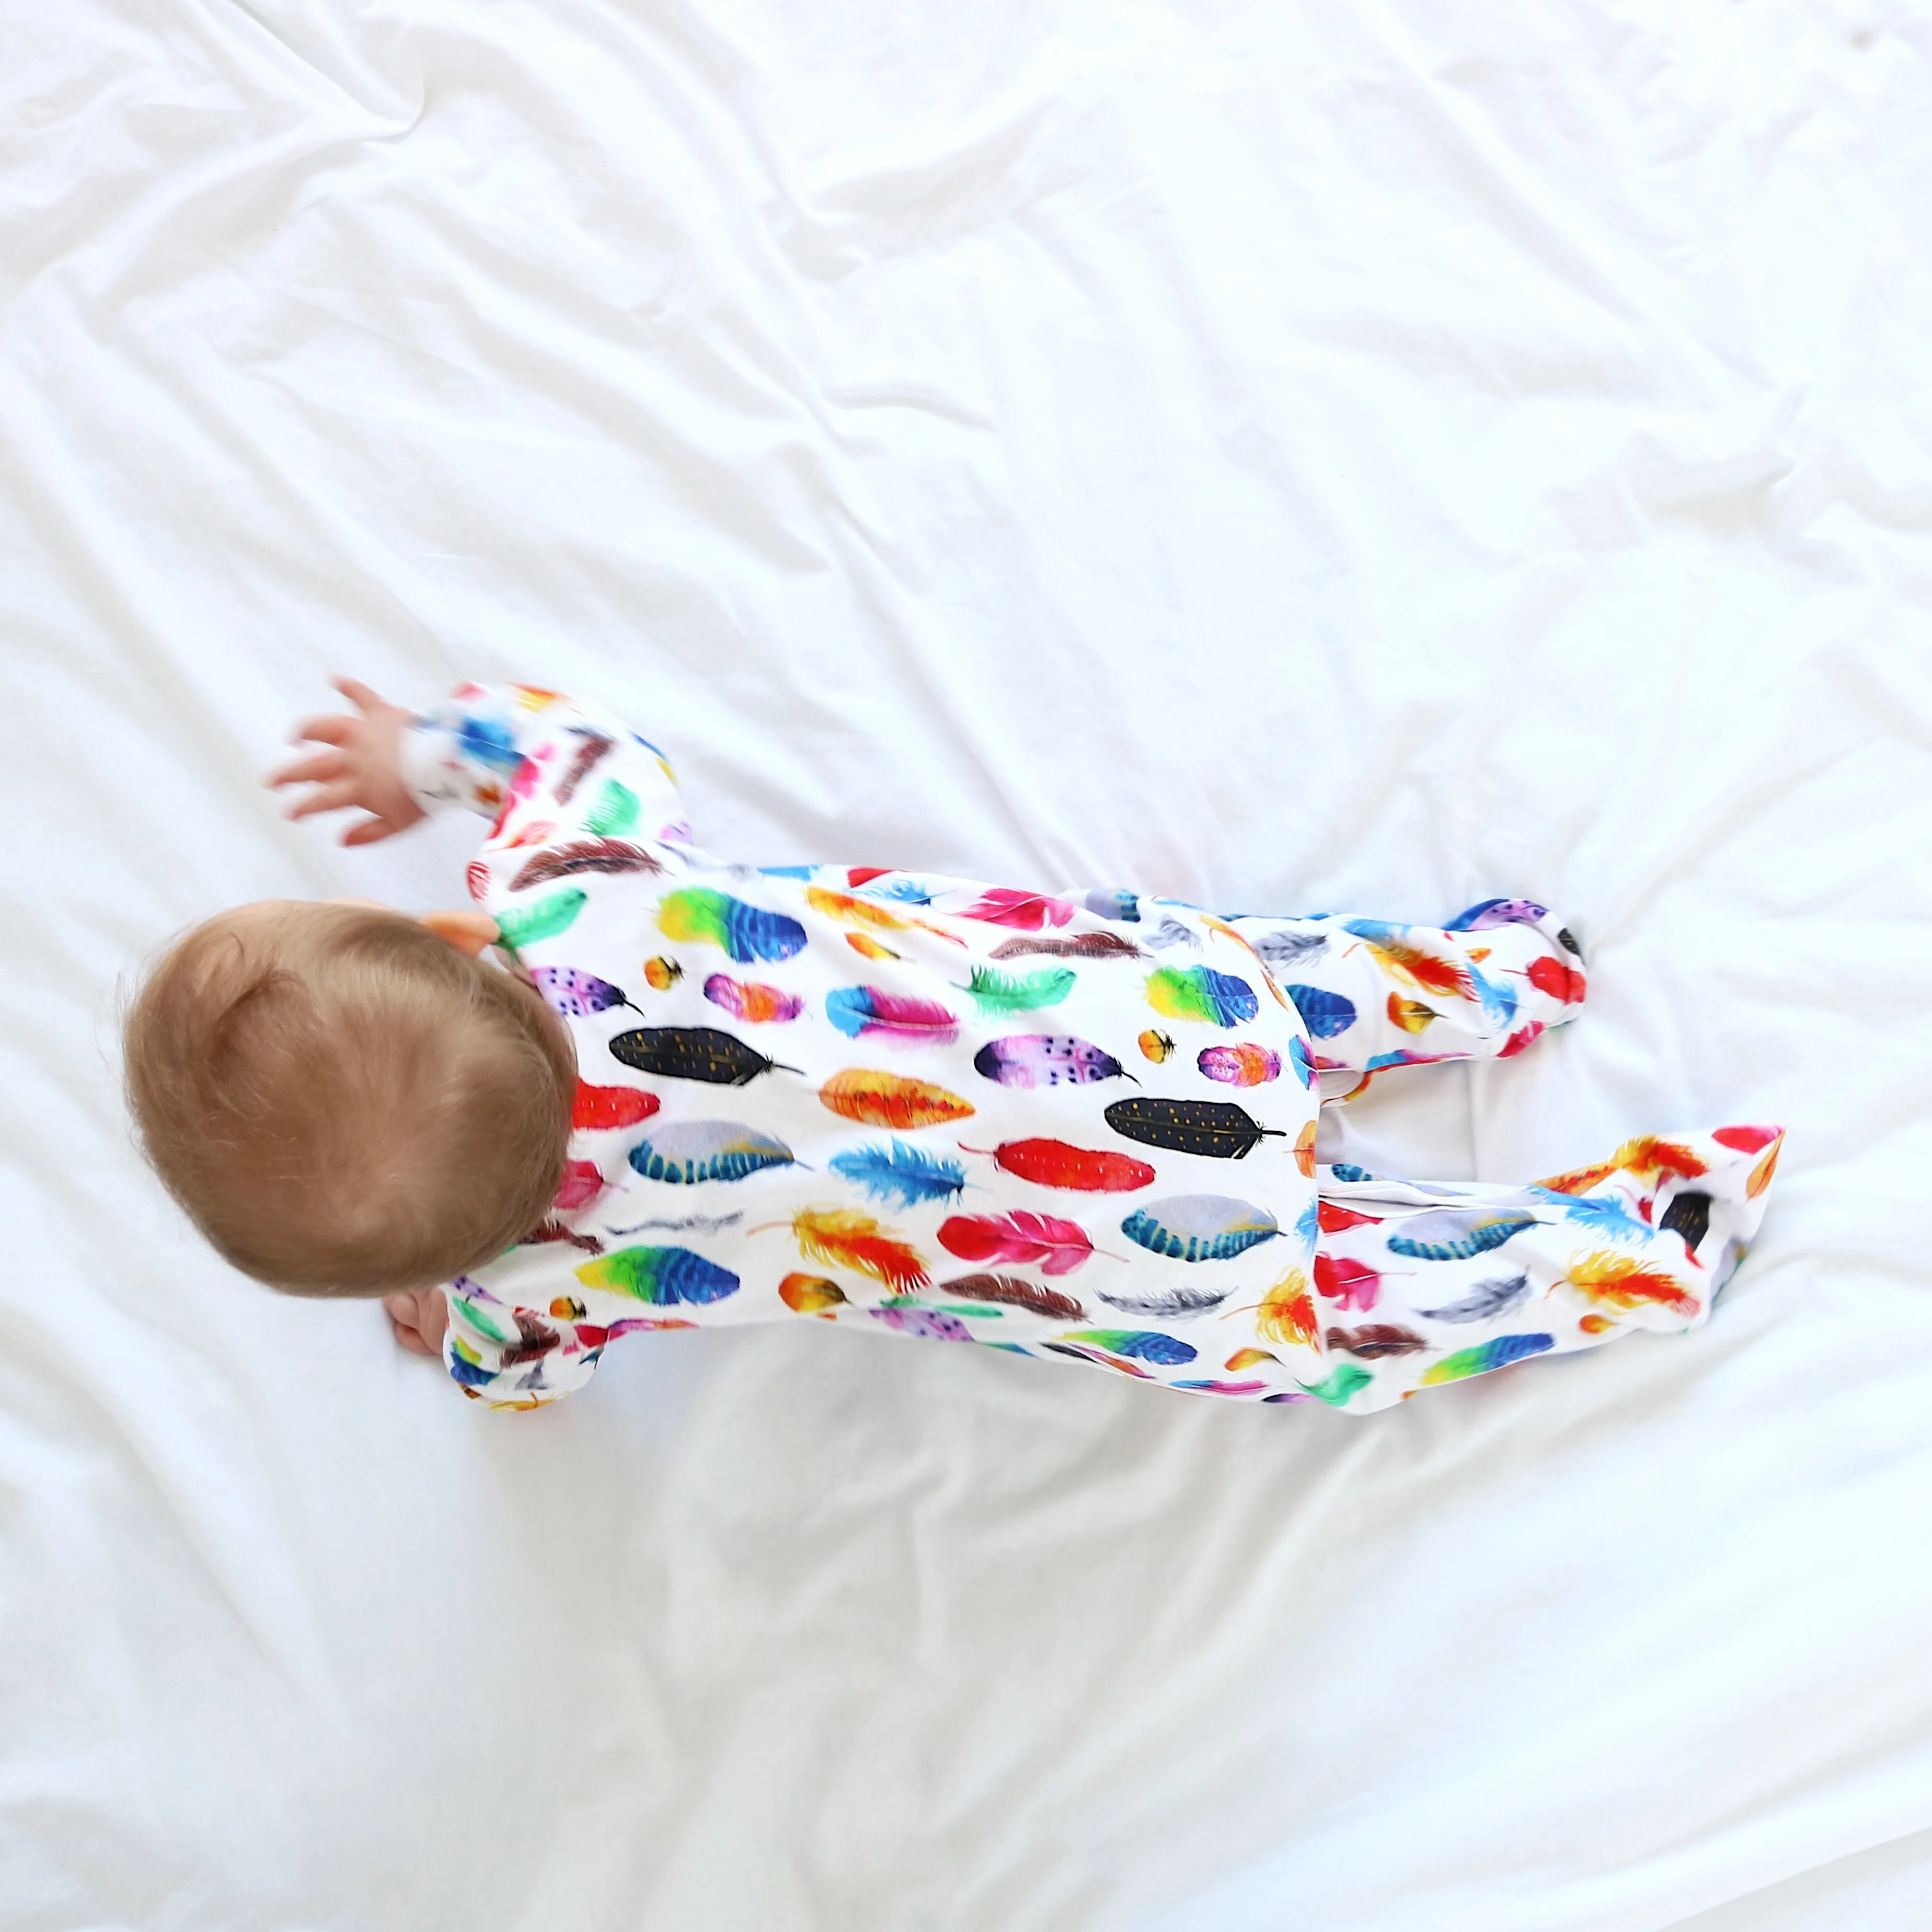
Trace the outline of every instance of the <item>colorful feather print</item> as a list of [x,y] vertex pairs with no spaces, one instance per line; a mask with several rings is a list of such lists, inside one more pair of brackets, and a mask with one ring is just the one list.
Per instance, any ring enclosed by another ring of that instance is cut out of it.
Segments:
[[1186,1342],[1160,1331],[1099,1329],[1070,1332],[1057,1338],[1063,1342],[1100,1348],[1111,1354],[1167,1366],[1182,1366],[1196,1359],[1198,1352]]
[[786,1306],[796,1312],[825,1316],[837,1306],[848,1304],[848,1298],[837,1284],[825,1278],[796,1272],[787,1274],[779,1283],[778,1294]]
[[1567,1004],[1582,1000],[1587,994],[1586,976],[1550,955],[1536,958],[1525,970],[1525,976],[1539,991]]
[[1620,1200],[1609,1196],[1568,1195],[1538,1186],[1531,1190],[1562,1212],[1567,1221],[1579,1224],[1591,1234],[1642,1243],[1652,1238],[1654,1231],[1648,1223],[1628,1214]]
[[1191,1263],[1231,1258],[1276,1236],[1280,1230],[1275,1216],[1266,1210],[1236,1198],[1209,1195],[1167,1198],[1136,1210],[1120,1222],[1121,1232],[1136,1244],[1154,1252]]
[[1278,971],[1318,956],[1327,950],[1329,942],[1327,934],[1319,932],[1277,932],[1256,937],[1251,942],[1256,951],[1270,968]]
[[1090,932],[1073,935],[1041,934],[1036,937],[1018,937],[1004,941],[992,949],[988,957],[999,962],[1034,954],[1095,959],[1145,958],[1144,949],[1122,935],[1107,932]]
[[1043,969],[1022,974],[1006,973],[991,966],[973,966],[968,983],[962,988],[974,1000],[982,1016],[1002,1016],[1060,1004],[1073,988],[1077,976],[1066,968]]
[[1160,968],[1148,976],[1144,989],[1148,1004],[1164,1018],[1207,1023],[1226,1028],[1252,1020],[1258,1010],[1258,1000],[1246,980],[1203,965],[1189,968]]
[[1065,1292],[1028,1282],[1018,1276],[994,1273],[976,1273],[940,1282],[938,1291],[959,1298],[1014,1307],[1049,1318],[1062,1321],[1083,1321],[1088,1318],[1085,1308]]
[[904,956],[866,934],[858,932],[848,932],[844,935],[847,944],[862,957],[873,960],[901,960]]
[[493,718],[466,713],[462,716],[458,728],[458,745],[464,756],[502,774],[512,773],[523,760],[511,728]]
[[1496,898],[1484,901],[1466,910],[1447,923],[1444,929],[1452,932],[1484,931],[1510,923],[1534,923],[1547,916],[1547,908],[1526,899]]
[[899,1293],[926,1286],[931,1278],[923,1258],[912,1246],[881,1226],[875,1218],[856,1209],[806,1209],[796,1210],[788,1222],[803,1257],[869,1276]]
[[1190,1320],[1214,1310],[1228,1299],[1232,1290],[1179,1286],[1142,1294],[1115,1294],[1099,1291],[1099,1300],[1119,1312],[1144,1320]]
[[1381,1275],[1376,1269],[1351,1258],[1318,1252],[1312,1262],[1316,1289],[1324,1298],[1335,1300],[1340,1311],[1370,1312],[1376,1306],[1380,1293]]
[[920,1338],[957,1342],[971,1342],[973,1335],[956,1317],[946,1311],[918,1307],[884,1306],[868,1308],[866,1313],[896,1332]]
[[1085,892],[1082,902],[1086,910],[1100,916],[1125,922],[1139,922],[1138,895],[1122,889],[1098,889]]
[[633,1006],[620,988],[591,974],[576,968],[539,965],[530,969],[531,982],[553,1010],[566,1018],[587,1016],[616,1007]]
[[554,797],[558,806],[568,805],[590,772],[614,746],[615,740],[587,728],[571,728],[582,740],[554,789]]
[[872,1069],[855,1068],[841,1070],[818,1090],[819,1100],[829,1110],[860,1124],[903,1132],[964,1119],[974,1113],[974,1107],[963,1098],[934,1084]]
[[740,1286],[740,1277],[691,1250],[676,1246],[627,1247],[578,1266],[575,1277],[586,1287],[628,1294],[652,1304],[710,1304],[735,1294]]
[[1534,1216],[1510,1210],[1443,1210],[1424,1213],[1406,1220],[1385,1240],[1390,1252],[1402,1256],[1431,1261],[1467,1260],[1502,1245],[1526,1228],[1538,1225]]
[[657,1113],[661,1103],[657,1095],[626,1086],[598,1086],[578,1082],[573,1100],[572,1126],[577,1130],[597,1130],[634,1125]]
[[1120,1064],[1098,1046],[1071,1034],[1007,1035],[986,1043],[974,1057],[974,1066],[982,1076],[1005,1086],[1028,1088],[1093,1082],[1125,1075]]
[[1282,1067],[1280,1056],[1270,1049],[1249,1041],[1236,1044],[1211,1046],[1202,1049],[1196,1057],[1197,1069],[1204,1076],[1222,1084],[1248,1088],[1277,1079]]
[[567,1161],[551,1204],[560,1210],[570,1213],[587,1205],[596,1200],[607,1184],[596,1163],[583,1160]]
[[1045,1351],[1110,1369],[1139,1379],[1150,1381],[1156,1379],[1148,1371],[1135,1362],[1084,1345],[1076,1345],[1058,1340],[1046,1340],[1038,1346]]
[[1780,1138],[1784,1130],[1778,1126],[1730,1125],[1715,1129],[1710,1137],[1718,1144],[1738,1153],[1757,1153]]
[[1226,1372],[1239,1373],[1243,1370],[1266,1362],[1280,1365],[1280,1359],[1269,1351],[1252,1347],[1246,1347],[1237,1350],[1228,1358],[1222,1366]]
[[1288,985],[1285,989],[1311,1036],[1318,1040],[1332,1039],[1348,1030],[1355,1022],[1358,1015],[1354,1004],[1345,997],[1322,988],[1298,983]]
[[1684,1190],[1675,1196],[1658,1221],[1658,1228],[1678,1234],[1692,1258],[1708,1232],[1713,1199],[1710,1195],[1697,1190]]
[[1388,996],[1387,1012],[1392,1022],[1410,1034],[1420,1034],[1439,1016],[1435,1010],[1420,1002],[1403,999],[1400,994],[1392,992]]
[[867,1145],[836,1154],[828,1162],[831,1170],[864,1190],[868,1196],[904,1209],[956,1197],[967,1185],[964,1163],[895,1139],[885,1145]]
[[659,860],[643,846],[612,838],[598,838],[566,844],[537,853],[530,859],[512,878],[509,889],[514,892],[580,873],[612,874],[629,873],[661,874],[664,869]]
[[893,994],[870,986],[835,988],[825,996],[826,1018],[842,1033],[852,1038],[877,1037],[892,1044],[911,1046],[951,1045],[957,1037],[958,1022],[954,1015],[936,1001]]
[[1424,1385],[1438,1384],[1492,1371],[1554,1348],[1554,1338],[1548,1334],[1525,1334],[1499,1336],[1447,1356],[1431,1364],[1424,1372],[1420,1380]]
[[[1370,1372],[1354,1361],[1337,1364],[1322,1382],[1313,1385],[1304,1385],[1300,1394],[1336,1407],[1343,1407],[1359,1390],[1368,1385],[1373,1378]],[[1282,1397],[1269,1397],[1270,1400],[1280,1400]]]
[[[856,892],[904,905],[925,906],[930,904],[936,894],[916,878],[874,875],[872,878],[848,878]],[[870,868],[854,868],[861,873]]]
[[1291,1039],[1288,1046],[1288,1060],[1296,1075],[1305,1088],[1312,1090],[1317,1084],[1318,1075],[1308,1049],[1300,1038]]
[[1202,943],[1198,934],[1185,924],[1170,916],[1163,917],[1160,926],[1148,934],[1148,944],[1157,950],[1165,950],[1178,945],[1191,950],[1198,950]]
[[634,829],[640,817],[640,806],[636,794],[620,782],[614,778],[606,780],[585,818],[586,830],[595,837],[620,837]]
[[487,896],[491,882],[491,874],[488,862],[479,858],[469,861],[465,870],[466,886],[472,898],[481,902]]
[[1256,1312],[1256,1330],[1263,1339],[1276,1342],[1310,1347],[1316,1346],[1318,1321],[1306,1274],[1298,1266],[1289,1268],[1266,1292]]
[[1134,1157],[1116,1153],[1082,1148],[1056,1139],[1033,1138],[1004,1142],[991,1150],[962,1146],[962,1151],[990,1155],[1001,1168],[1019,1178],[1046,1186],[1083,1192],[1128,1192],[1150,1184],[1156,1177],[1154,1167]]
[[1126,1138],[1166,1150],[1220,1158],[1244,1158],[1266,1136],[1286,1138],[1283,1130],[1264,1129],[1242,1108],[1234,1102],[1175,1100],[1158,1096],[1137,1096],[1112,1103],[1104,1110],[1103,1117],[1110,1128]]
[[1076,909],[1069,902],[1049,896],[992,886],[956,916],[1036,932],[1046,926],[1064,926],[1075,916]]
[[1418,1308],[1416,1312],[1424,1318],[1448,1324],[1460,1324],[1493,1318],[1520,1304],[1528,1294],[1530,1285],[1527,1272],[1482,1281],[1454,1300],[1436,1309]]
[[941,926],[931,922],[891,911],[875,901],[815,886],[808,886],[806,895],[808,904],[827,917],[860,927],[890,932],[924,931],[961,946],[964,943]]
[[688,887],[668,894],[659,904],[656,922],[659,930],[673,940],[718,945],[736,963],[782,962],[796,955],[807,944],[804,926],[788,915],[755,908],[712,888]]
[[771,1070],[800,1072],[800,1069],[782,1065],[721,1030],[706,1028],[651,1028],[632,1030],[614,1036],[608,1043],[608,1050],[620,1063],[651,1075],[720,1084],[742,1085]]
[[584,890],[570,887],[526,905],[505,908],[496,914],[499,927],[499,944],[513,952],[559,935],[573,923],[588,899]]
[[1078,1224],[1063,1218],[1017,1210],[1003,1215],[954,1216],[942,1223],[937,1236],[941,1246],[958,1258],[975,1263],[1036,1264],[1050,1277],[1073,1272],[1090,1258],[1094,1252],[1090,1237]]
[[628,1164],[645,1179],[678,1184],[712,1181],[736,1181],[770,1167],[793,1164],[795,1156],[784,1144],[740,1122],[698,1120],[676,1121],[660,1126],[628,1150]]
[[1688,1320],[1696,1314],[1702,1304],[1664,1269],[1648,1265],[1634,1258],[1604,1250],[1574,1258],[1562,1280],[1592,1300],[1628,1310],[1645,1304],[1660,1304]]
[[1404,1326],[1389,1324],[1365,1324],[1354,1330],[1334,1325],[1328,1329],[1324,1340],[1328,1350],[1354,1354],[1367,1360],[1421,1352],[1429,1346],[1424,1337]]
[[783,1024],[795,1020],[803,1010],[803,999],[770,985],[753,982],[741,982],[720,972],[708,976],[702,988],[705,998],[741,1021],[750,1024]]
[[601,1240],[569,1228],[561,1221],[553,1218],[545,1220],[521,1238],[520,1245],[565,1242],[593,1256],[604,1252],[605,1245]]

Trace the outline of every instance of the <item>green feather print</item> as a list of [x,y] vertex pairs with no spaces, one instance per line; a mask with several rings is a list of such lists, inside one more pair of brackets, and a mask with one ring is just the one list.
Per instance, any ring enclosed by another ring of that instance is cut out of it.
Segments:
[[986,1015],[1001,1016],[1033,1010],[1061,1003],[1073,988],[1076,976],[1071,969],[1063,968],[1045,969],[1022,974],[1004,972],[995,968],[976,965],[971,968],[969,982],[964,988]]
[[1306,1394],[1332,1406],[1340,1407],[1346,1405],[1354,1394],[1373,1380],[1371,1372],[1352,1362],[1340,1364],[1319,1384],[1304,1386]]
[[632,831],[640,818],[640,804],[636,794],[621,782],[614,778],[606,782],[586,818],[586,830],[595,836],[620,837]]
[[587,894],[580,888],[568,888],[526,904],[506,908],[497,914],[500,944],[513,951],[530,944],[554,937],[570,927],[586,902]]

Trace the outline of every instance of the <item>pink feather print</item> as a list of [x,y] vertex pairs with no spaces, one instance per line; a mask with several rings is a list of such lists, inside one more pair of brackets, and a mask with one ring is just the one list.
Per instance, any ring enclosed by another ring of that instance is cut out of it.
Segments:
[[1038,1264],[1047,1276],[1065,1275],[1081,1266],[1094,1252],[1090,1238],[1082,1228],[1071,1220],[1022,1210],[999,1216],[956,1216],[949,1218],[939,1228],[938,1239],[950,1253],[974,1263]]
[[826,1017],[839,1031],[854,1039],[878,1036],[897,1044],[947,1046],[957,1038],[958,1022],[953,1013],[937,1002],[890,993],[873,986],[836,988],[826,995]]
[[1336,1302],[1340,1310],[1372,1311],[1378,1299],[1381,1278],[1378,1271],[1353,1260],[1318,1253],[1312,1264],[1317,1293]]
[[1057,927],[1066,925],[1076,910],[1070,902],[1048,896],[999,887],[989,887],[976,902],[956,916],[1036,932],[1048,923]]

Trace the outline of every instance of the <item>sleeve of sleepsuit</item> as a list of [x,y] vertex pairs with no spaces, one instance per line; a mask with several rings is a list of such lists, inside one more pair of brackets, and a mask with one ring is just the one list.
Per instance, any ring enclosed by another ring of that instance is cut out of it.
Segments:
[[1529,901],[1499,899],[1471,908],[1444,928],[1338,914],[1290,919],[1239,916],[1230,922],[1259,954],[1300,1012],[1311,1036],[1316,1067],[1376,1072],[1388,1067],[1460,1059],[1514,1057],[1546,1029],[1574,1018],[1585,999],[1588,981],[1576,943],[1558,916]]
[[606,1336],[604,1330],[498,1300],[466,1276],[444,1288],[450,1316],[443,1345],[444,1366],[466,1395],[496,1408],[530,1408],[548,1404],[584,1386],[596,1370]]
[[613,716],[554,692],[514,684],[487,686],[465,683],[443,704],[413,718],[403,746],[403,775],[413,794],[427,810],[454,802],[494,819],[494,839],[515,818],[518,843],[550,843],[566,838],[607,836],[685,845],[692,839],[670,766],[658,749]]

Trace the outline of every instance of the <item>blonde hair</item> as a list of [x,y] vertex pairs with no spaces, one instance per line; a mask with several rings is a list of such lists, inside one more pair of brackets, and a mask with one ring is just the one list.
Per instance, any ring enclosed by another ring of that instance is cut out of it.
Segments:
[[224,1258],[266,1286],[298,1295],[371,1295],[443,1282],[482,1265],[529,1234],[553,1201],[566,1160],[576,1069],[567,1031],[530,989],[398,912],[370,906],[272,902],[217,916],[187,933],[157,963],[130,1005],[124,1025],[127,1098],[147,1158],[176,1201]]

